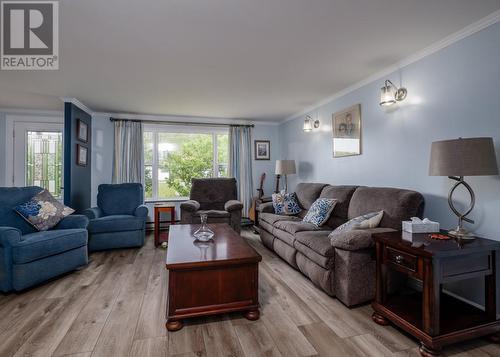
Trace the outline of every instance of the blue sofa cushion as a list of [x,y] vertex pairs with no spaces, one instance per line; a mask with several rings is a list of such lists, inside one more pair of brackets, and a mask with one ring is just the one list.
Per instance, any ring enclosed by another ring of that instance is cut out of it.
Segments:
[[64,205],[53,197],[50,192],[44,189],[28,201],[17,206],[13,209],[35,228],[40,231],[45,231],[54,227],[65,217],[73,213],[73,209]]
[[134,215],[135,210],[138,206],[142,205],[144,201],[143,188],[140,183],[127,183],[123,184],[101,184],[98,188],[97,205],[102,211],[104,216],[115,215]]
[[20,230],[23,234],[27,234],[36,232],[36,229],[23,219],[19,214],[14,211],[14,207],[15,207],[30,200],[34,196],[42,190],[42,188],[35,186],[29,187],[0,187],[0,226],[14,227]]
[[13,257],[13,262],[16,264],[22,264],[31,262],[40,259],[58,254],[87,245],[87,231],[84,229],[66,229],[64,230],[56,230],[40,232],[24,235],[19,243],[14,246],[12,251]]
[[137,217],[132,215],[113,215],[111,216],[107,216],[91,220],[90,220],[87,230],[92,234],[101,233],[118,232],[138,230],[143,230],[145,222],[145,218],[141,217]]

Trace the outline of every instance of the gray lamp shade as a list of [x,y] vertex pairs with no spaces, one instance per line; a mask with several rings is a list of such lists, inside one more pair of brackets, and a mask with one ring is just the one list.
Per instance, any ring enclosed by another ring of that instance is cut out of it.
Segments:
[[279,175],[283,175],[296,174],[296,170],[295,161],[293,160],[276,160],[276,165],[275,174]]
[[480,138],[462,138],[451,140],[433,142],[431,148],[429,175],[434,176],[469,176],[498,175],[498,170],[494,146],[492,138],[486,137]]

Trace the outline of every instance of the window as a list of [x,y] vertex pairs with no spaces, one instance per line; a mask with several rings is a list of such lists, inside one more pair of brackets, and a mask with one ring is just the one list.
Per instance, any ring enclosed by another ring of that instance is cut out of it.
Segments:
[[192,127],[194,128],[185,128],[166,126],[144,126],[144,151],[145,199],[154,200],[189,197],[192,178],[224,177],[228,175],[228,133],[227,129]]

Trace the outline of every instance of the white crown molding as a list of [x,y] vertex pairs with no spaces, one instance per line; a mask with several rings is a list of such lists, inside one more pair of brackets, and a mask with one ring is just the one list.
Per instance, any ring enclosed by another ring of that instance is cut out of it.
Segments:
[[80,109],[91,115],[93,115],[94,112],[88,107],[77,99],[78,98],[70,97],[60,97],[61,100],[65,103],[71,103],[78,107]]
[[470,25],[421,50],[390,66],[373,74],[366,78],[310,106],[294,114],[289,116],[280,122],[280,124],[287,122],[309,113],[322,106],[377,80],[430,55],[435,53],[451,45],[484,29],[495,24],[500,21],[500,10],[498,10]]

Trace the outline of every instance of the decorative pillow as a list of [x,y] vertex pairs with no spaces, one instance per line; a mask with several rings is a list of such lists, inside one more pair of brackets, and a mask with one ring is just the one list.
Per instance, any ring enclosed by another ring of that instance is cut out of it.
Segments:
[[334,208],[338,200],[327,198],[318,198],[311,206],[309,210],[303,219],[303,222],[313,224],[318,227],[322,225],[329,219],[330,215]]
[[63,218],[73,213],[74,210],[65,206],[54,198],[46,189],[37,194],[27,202],[19,205],[14,208],[15,211],[36,229],[40,231],[46,231],[58,224]]
[[383,217],[384,211],[380,211],[378,212],[374,212],[368,213],[352,219],[338,227],[333,231],[335,232],[344,231],[348,231],[356,229],[363,229],[376,228],[380,223]]
[[272,200],[275,213],[281,215],[294,215],[300,213],[301,209],[298,203],[297,197],[295,193],[278,193],[272,194]]

